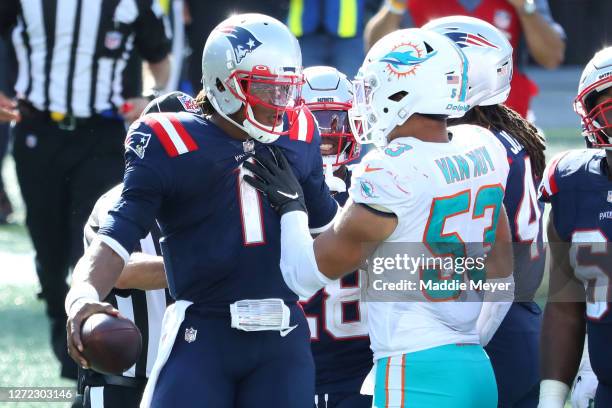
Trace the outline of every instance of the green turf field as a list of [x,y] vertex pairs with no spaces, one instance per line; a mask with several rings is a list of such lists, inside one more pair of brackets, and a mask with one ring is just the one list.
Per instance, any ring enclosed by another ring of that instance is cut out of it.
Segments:
[[[14,172],[14,164],[10,157],[5,160],[3,172],[8,192],[16,208],[12,225],[0,226],[0,323],[2,328],[0,336],[0,387],[13,386],[69,386],[73,383],[59,378],[59,367],[50,350],[48,338],[48,324],[44,314],[42,302],[36,299],[38,284],[33,272],[31,244],[23,224],[25,215],[23,205],[20,199]],[[545,131],[549,142],[548,158],[562,150],[579,147],[583,145],[575,129],[549,129]],[[0,402],[0,407],[63,407],[69,405],[56,403],[22,403],[12,404]],[[546,288],[542,287],[539,294],[544,295]]]

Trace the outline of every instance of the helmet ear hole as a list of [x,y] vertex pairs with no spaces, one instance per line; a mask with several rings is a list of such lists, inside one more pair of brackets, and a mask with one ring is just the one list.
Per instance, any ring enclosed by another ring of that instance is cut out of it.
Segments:
[[395,102],[399,102],[405,97],[409,94],[408,93],[407,91],[399,91],[389,96],[388,99],[393,101]]
[[220,92],[224,92],[225,90],[225,88],[223,84],[219,78],[216,78],[215,83],[215,85],[218,91]]

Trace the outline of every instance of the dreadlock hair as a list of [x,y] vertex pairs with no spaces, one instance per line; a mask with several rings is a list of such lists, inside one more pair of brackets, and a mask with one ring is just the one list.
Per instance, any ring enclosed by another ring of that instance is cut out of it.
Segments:
[[197,104],[200,108],[205,116],[209,116],[216,112],[215,111],[215,110],[204,90],[202,89],[197,95],[195,99],[195,100]]
[[499,105],[481,106],[477,106],[468,111],[462,118],[452,119],[449,120],[449,126],[461,124],[471,124],[480,126],[489,129],[493,129],[506,132],[518,140],[526,150],[531,160],[533,176],[540,180],[546,165],[544,152],[545,148],[545,138],[538,131],[535,126],[520,116],[518,113],[504,105],[498,104]]

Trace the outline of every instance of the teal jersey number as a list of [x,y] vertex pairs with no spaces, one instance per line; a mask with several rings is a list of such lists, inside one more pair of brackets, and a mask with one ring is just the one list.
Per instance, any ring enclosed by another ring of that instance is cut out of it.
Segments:
[[[471,190],[465,190],[453,195],[434,198],[432,204],[429,217],[424,234],[424,242],[434,256],[445,258],[465,258],[467,254],[464,240],[457,231],[444,233],[445,223],[447,219],[470,211],[471,197]],[[503,200],[504,190],[500,184],[483,186],[477,192],[472,212],[472,220],[484,217],[486,209],[490,208],[493,210],[490,225],[483,230],[483,244],[488,245],[494,244],[497,222]],[[421,279],[424,283],[429,282],[437,283],[446,280],[453,280],[460,284],[464,279],[463,274],[455,272],[448,276],[442,276],[441,269],[421,269]],[[461,293],[460,289],[438,290],[430,290],[424,287],[423,292],[426,298],[433,301],[446,301],[456,299]],[[471,280],[485,280],[485,269],[472,268],[467,271]]]

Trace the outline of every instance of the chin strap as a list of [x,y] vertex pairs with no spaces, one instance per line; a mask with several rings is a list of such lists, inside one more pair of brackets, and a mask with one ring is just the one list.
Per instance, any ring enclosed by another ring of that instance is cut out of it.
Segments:
[[340,192],[338,193],[346,192],[347,189],[346,184],[342,179],[337,177],[333,175],[333,165],[325,165],[325,181],[328,187],[331,192]]
[[[272,143],[278,139],[279,135],[266,132],[258,128],[246,118],[241,124],[231,118],[222,111],[212,93],[209,97],[210,102],[217,113],[226,120],[245,132],[254,139],[262,143]],[[278,126],[274,127],[270,127],[263,125],[255,120],[251,107],[247,103],[247,108],[250,114],[253,118],[252,120],[260,126],[270,129],[270,131],[274,131],[281,132],[283,124],[281,123],[280,131]]]

